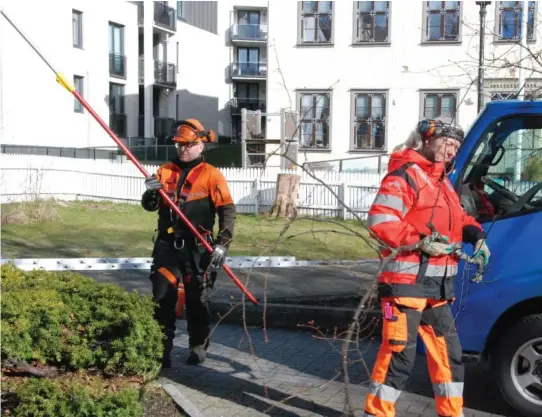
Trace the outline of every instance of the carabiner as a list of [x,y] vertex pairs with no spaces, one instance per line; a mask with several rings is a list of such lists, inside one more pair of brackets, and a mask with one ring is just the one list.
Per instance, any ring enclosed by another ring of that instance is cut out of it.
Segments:
[[184,248],[185,244],[185,243],[184,239],[181,239],[182,243],[182,244],[179,248],[177,244],[178,240],[176,237],[173,242],[173,245],[176,250],[180,250]]

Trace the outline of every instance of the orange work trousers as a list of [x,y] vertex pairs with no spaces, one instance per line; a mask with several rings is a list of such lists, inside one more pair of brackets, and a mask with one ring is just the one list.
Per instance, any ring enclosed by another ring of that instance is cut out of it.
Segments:
[[451,310],[447,301],[421,298],[395,297],[382,299],[381,303],[383,319],[382,340],[371,376],[370,390],[366,398],[364,417],[395,417],[395,405],[411,373],[416,357],[417,334],[419,333],[426,347],[428,368],[433,387],[437,414],[443,417],[463,417],[463,400],[464,368],[462,360],[462,351]]

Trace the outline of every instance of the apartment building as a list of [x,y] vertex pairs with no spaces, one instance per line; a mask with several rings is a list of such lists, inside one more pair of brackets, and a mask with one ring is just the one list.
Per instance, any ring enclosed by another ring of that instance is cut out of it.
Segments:
[[233,98],[228,102],[231,113],[232,140],[240,143],[243,128],[241,110],[244,108],[252,112],[261,112],[262,116],[260,122],[261,133],[256,135],[247,135],[246,146],[248,164],[255,165],[263,163],[266,157],[266,153],[271,146],[280,144],[279,136],[274,139],[266,136],[266,121],[272,118],[273,109],[267,109],[267,86],[268,70],[267,66],[269,45],[268,30],[268,12],[267,2],[264,2],[259,6],[253,2],[250,6],[246,5],[234,5],[231,14],[231,22],[229,29],[228,43],[231,47],[229,79],[231,86],[230,94]]
[[[358,158],[343,162],[343,168],[377,168],[378,158],[363,158],[386,154],[406,138],[421,117],[453,116],[463,127],[468,128],[477,116],[477,94],[479,35],[479,6],[474,2],[425,2],[415,1],[367,2],[320,1],[316,2],[269,2],[269,37],[273,43],[268,52],[267,70],[267,109],[293,106],[301,115],[298,162]],[[486,63],[489,67],[485,75],[485,101],[514,97],[517,92],[518,68],[504,68],[504,61],[495,62],[494,57],[505,56],[510,63],[518,59],[518,47],[513,44],[519,40],[522,8],[524,2],[494,2],[487,7],[485,46]],[[534,51],[542,51],[540,3],[530,1],[529,5],[528,46]],[[538,63],[538,72],[526,71],[526,96],[542,87],[542,69]],[[267,121],[267,137],[277,137],[280,133],[280,124]],[[524,61],[526,66],[534,65],[534,59]],[[337,167],[338,161],[327,165]]]
[[[64,75],[93,107],[105,122],[110,122],[110,108],[112,113],[111,122],[116,131],[131,135],[137,135],[137,117],[127,118],[121,115],[137,115],[138,111],[136,98],[138,94],[137,74],[138,47],[137,42],[138,32],[137,7],[127,2],[112,2],[106,7],[96,2],[76,0],[69,2],[60,2],[53,12],[49,2],[37,2],[31,6],[18,2],[2,2],[2,8],[59,72]],[[2,144],[34,146],[74,147],[110,146],[114,144],[101,128],[72,96],[55,81],[55,75],[4,18],[0,16],[0,131]],[[45,18],[49,13],[55,17]]]
[[[43,1],[35,5],[30,14],[23,3],[12,3],[3,5],[5,11],[51,62],[75,87],[116,134],[132,146],[148,146],[140,157],[161,159],[166,155],[159,152],[176,119],[195,116],[221,136],[231,136],[231,117],[227,104],[230,86],[224,74],[228,67],[230,50],[224,45],[225,33],[229,24],[229,6],[224,6],[219,13],[218,2],[142,1],[112,2],[105,7],[95,2],[77,0],[58,3],[55,13],[55,24],[44,18],[52,10]],[[22,150],[30,146],[73,148],[115,148],[115,144],[78,101],[56,83],[54,75],[5,19],[0,18],[0,125],[1,143]],[[29,122],[39,127],[39,136],[29,134]],[[73,152],[84,156],[84,150]],[[224,18],[219,23],[219,14]]]
[[[241,109],[262,111],[261,134],[248,137],[247,146],[250,162],[258,164],[280,144],[283,128],[279,115],[282,108],[299,112],[298,162],[310,162],[349,159],[342,168],[376,168],[379,157],[404,140],[419,118],[450,114],[467,129],[477,115],[477,87],[479,35],[479,6],[474,2],[390,2],[222,0],[218,1],[139,1],[113,2],[104,7],[89,1],[60,2],[55,12],[58,24],[42,18],[51,11],[45,2],[36,3],[31,14],[22,3],[11,3],[3,7],[51,61],[69,79],[119,136],[130,139],[131,145],[145,145],[156,150],[156,158],[163,159],[158,152],[175,119],[196,117],[222,137],[238,142],[241,136]],[[55,82],[52,74],[7,22],[0,18],[0,131],[2,144],[85,148],[112,146],[112,141],[80,105]],[[485,49],[486,53],[485,100],[513,98],[517,93],[518,69],[495,61],[494,57],[507,57],[510,63],[517,59],[523,2],[493,2],[487,7]],[[542,50],[540,4],[531,0],[528,15],[528,46],[534,51]],[[536,71],[525,71],[526,95],[535,94],[542,85]],[[28,133],[29,121],[40,129],[39,139]],[[280,165],[280,157],[270,158],[270,165]]]

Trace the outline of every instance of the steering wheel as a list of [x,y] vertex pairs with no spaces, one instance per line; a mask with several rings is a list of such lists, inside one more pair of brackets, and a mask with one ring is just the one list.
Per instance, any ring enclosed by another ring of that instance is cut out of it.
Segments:
[[515,194],[499,184],[493,181],[487,176],[482,176],[480,179],[483,183],[493,189],[494,191],[515,203],[519,200],[519,197]]
[[531,208],[528,204],[532,199],[542,188],[542,182],[539,182],[528,190],[508,209],[512,212],[516,212],[523,208]]

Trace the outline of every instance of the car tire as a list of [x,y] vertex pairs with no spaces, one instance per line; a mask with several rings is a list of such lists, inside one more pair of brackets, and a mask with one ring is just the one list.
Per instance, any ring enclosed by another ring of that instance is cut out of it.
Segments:
[[541,384],[542,372],[542,356],[538,358],[535,364],[525,360],[524,354],[528,354],[530,347],[534,348],[537,352],[542,353],[542,314],[528,315],[511,326],[498,339],[491,355],[491,367],[495,375],[500,392],[509,405],[520,412],[523,417],[540,417],[542,408],[542,398],[537,399],[536,395],[529,393],[527,387],[521,388],[521,383],[517,375],[518,366],[523,365],[522,371],[527,370],[524,375],[530,375],[535,370]]

